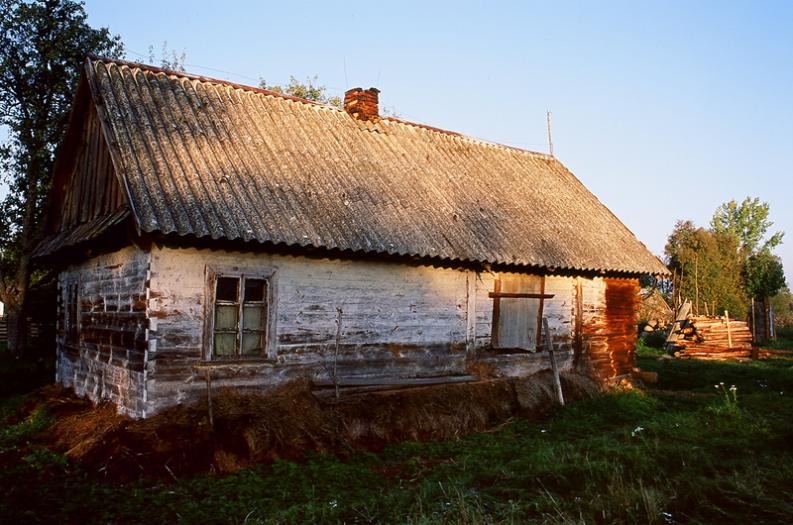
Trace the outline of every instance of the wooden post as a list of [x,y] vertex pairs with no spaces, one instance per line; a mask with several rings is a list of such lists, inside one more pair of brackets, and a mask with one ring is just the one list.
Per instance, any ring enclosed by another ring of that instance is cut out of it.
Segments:
[[208,367],[205,371],[205,375],[207,391],[208,414],[210,426],[214,428],[213,408],[212,401],[212,394],[211,375]]
[[771,338],[770,308],[770,307],[767,295],[763,299],[762,303],[764,326],[764,341],[769,341]]
[[553,149],[551,131],[551,122],[550,118],[551,112],[547,110],[547,125],[548,135],[549,149],[549,153],[550,157],[553,157]]
[[694,275],[695,293],[695,305],[694,312],[695,310],[695,315],[699,316],[699,299],[698,276],[698,252],[695,252],[695,271]]
[[336,400],[340,400],[340,392],[337,369],[340,346],[342,327],[342,321],[343,311],[341,307],[337,307],[336,331],[334,353],[334,358],[332,372],[332,378],[334,386],[334,391]]
[[731,350],[733,346],[732,343],[731,332],[730,327],[730,323],[729,314],[727,310],[725,310],[725,319],[727,328],[728,342],[728,346]]
[[547,317],[543,317],[543,321],[542,323],[544,335],[545,345],[548,351],[551,364],[554,382],[555,387],[559,402],[561,406],[565,405],[560,379],[560,375],[555,358]]
[[679,278],[678,299],[679,304],[683,305],[682,293],[684,282],[684,274],[685,276],[684,268],[685,267],[681,266],[681,270]]
[[755,301],[753,297],[751,300],[751,319],[752,341],[754,345],[758,343],[757,339],[756,328],[756,318]]
[[[543,316],[544,304],[544,298],[542,297],[538,300],[540,301],[538,307],[536,329],[535,348],[538,352],[541,348],[543,343],[541,337],[544,318]],[[541,296],[545,294],[545,276],[542,276],[540,283],[540,294]]]
[[494,279],[494,291],[492,296],[493,300],[493,309],[491,325],[491,346],[495,348],[499,347],[498,332],[498,328],[500,313],[500,299],[501,283],[500,279]]
[[575,308],[575,319],[574,332],[575,336],[574,357],[574,367],[577,367],[580,361],[584,351],[583,340],[583,291],[580,277],[576,277]]
[[466,350],[469,358],[475,349],[476,337],[476,284],[478,276],[478,272],[466,271]]

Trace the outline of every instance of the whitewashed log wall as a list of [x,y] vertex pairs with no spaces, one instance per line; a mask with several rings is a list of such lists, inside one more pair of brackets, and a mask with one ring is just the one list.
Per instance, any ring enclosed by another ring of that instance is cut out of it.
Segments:
[[[205,271],[206,265],[255,269],[274,268],[277,291],[277,359],[275,363],[225,363],[212,371],[213,384],[259,388],[280,383],[283,379],[300,375],[326,379],[335,347],[337,307],[343,309],[338,371],[340,377],[415,377],[465,373],[477,350],[490,346],[493,300],[489,297],[496,274],[426,266],[418,266],[370,261],[327,259],[182,248],[153,248],[149,307],[150,331],[148,370],[149,412],[205,394],[204,376],[193,368],[203,357],[202,333],[205,295]],[[547,277],[546,292],[555,296],[545,301],[544,315],[548,316],[554,340],[560,350],[571,350],[575,279],[566,277]],[[533,369],[546,367],[545,356],[525,355],[513,357],[505,368],[492,363],[495,374],[509,375],[510,370],[528,366]]]
[[[494,290],[495,280],[515,276],[494,273],[363,260],[345,260],[162,246],[154,246],[147,252],[131,247],[69,268],[60,275],[62,302],[69,282],[80,282],[80,345],[68,346],[61,326],[58,339],[58,380],[94,400],[111,399],[124,412],[137,417],[150,415],[172,405],[192,401],[206,394],[206,375],[209,371],[214,387],[225,386],[263,390],[297,377],[328,381],[332,362],[336,359],[339,378],[396,378],[481,373],[497,377],[526,376],[549,367],[547,354],[491,351],[493,300],[488,294]],[[206,293],[206,266],[275,271],[276,360],[207,362],[203,339]],[[576,327],[577,287],[583,294],[580,322],[589,323],[604,318],[606,280],[546,275],[543,293],[554,295],[544,301],[543,315],[548,318],[552,338],[562,369],[571,367],[576,337],[586,338],[585,329]],[[343,309],[339,356],[334,358],[337,308]],[[600,329],[597,340],[608,342],[608,334]]]

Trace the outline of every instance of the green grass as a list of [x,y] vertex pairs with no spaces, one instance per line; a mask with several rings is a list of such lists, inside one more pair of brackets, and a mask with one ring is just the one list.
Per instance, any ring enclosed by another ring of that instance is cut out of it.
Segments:
[[[477,434],[449,443],[404,443],[377,454],[359,452],[345,459],[312,453],[299,462],[282,461],[221,477],[203,476],[167,484],[147,481],[118,486],[93,479],[58,455],[37,446],[31,436],[48,420],[45,413],[0,429],[0,447],[24,450],[22,459],[9,462],[0,471],[0,514],[7,523],[191,523],[226,524],[313,523],[396,523],[419,524],[541,523],[556,524],[601,523],[720,523],[790,523],[793,510],[793,372],[789,362],[775,361],[735,364],[661,360],[642,351],[637,365],[659,373],[660,383],[652,391],[619,393],[565,407],[543,423],[518,420],[499,432]],[[737,403],[731,403],[715,388],[720,382],[737,387]]]

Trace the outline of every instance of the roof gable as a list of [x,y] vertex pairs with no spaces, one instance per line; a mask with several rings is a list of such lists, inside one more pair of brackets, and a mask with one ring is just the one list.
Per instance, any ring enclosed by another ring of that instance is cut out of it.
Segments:
[[129,193],[133,214],[141,231],[383,254],[417,256],[447,260],[634,273],[664,273],[666,268],[560,162],[546,155],[488,143],[455,134],[392,119],[363,122],[340,110],[256,89],[117,61],[93,59],[86,62],[87,78],[106,133],[116,167]]
[[103,235],[111,228],[123,223],[129,215],[126,195],[117,176],[97,111],[83,77],[77,90],[66,135],[59,148],[53,173],[50,207],[45,228],[48,235],[34,250],[34,256],[49,255],[64,248],[89,241]]

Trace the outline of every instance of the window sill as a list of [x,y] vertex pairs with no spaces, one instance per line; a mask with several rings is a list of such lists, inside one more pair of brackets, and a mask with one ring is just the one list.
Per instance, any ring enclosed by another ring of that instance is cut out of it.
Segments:
[[255,368],[272,368],[276,363],[275,359],[265,358],[255,358],[257,359],[213,360],[211,361],[207,360],[197,363],[192,366],[193,370],[198,371],[224,369]]
[[536,354],[542,352],[532,349],[517,348],[495,347],[491,347],[486,351],[490,354],[495,355],[531,355]]

